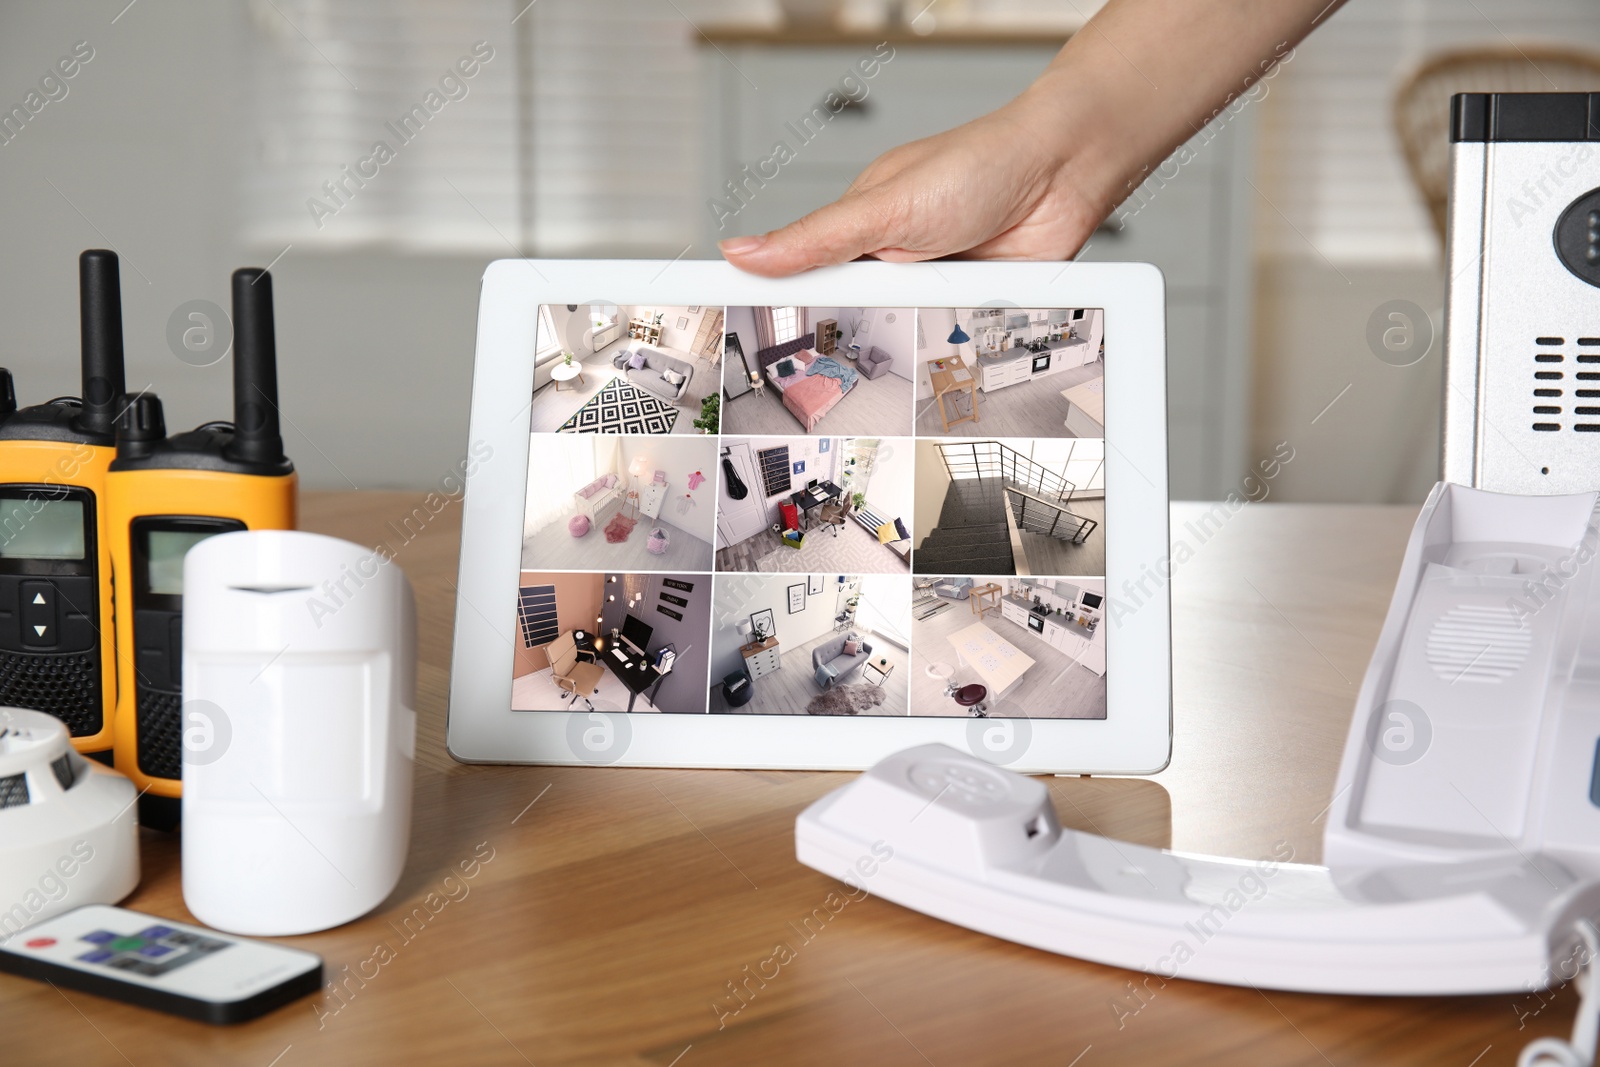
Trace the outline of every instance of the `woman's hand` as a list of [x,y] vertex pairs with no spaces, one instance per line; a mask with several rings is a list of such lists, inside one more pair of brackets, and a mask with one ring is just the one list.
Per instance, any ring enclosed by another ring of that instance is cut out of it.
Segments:
[[1070,162],[1029,125],[1025,99],[961,127],[892,149],[869,165],[841,199],[763,237],[738,237],[719,244],[726,258],[740,268],[759,275],[780,276],[867,256],[893,262],[917,261],[960,254],[975,258],[1057,260],[1073,256],[1112,206],[1075,182]]
[[872,162],[839,200],[767,235],[738,237],[720,242],[721,253],[734,265],[757,275],[780,276],[869,256],[897,263],[945,257],[1060,260],[1075,255],[1101,220],[1160,162],[1273,70],[1299,40],[1338,8],[1342,0],[1111,0],[1071,39],[1031,88],[1004,108],[953,130],[893,149]]

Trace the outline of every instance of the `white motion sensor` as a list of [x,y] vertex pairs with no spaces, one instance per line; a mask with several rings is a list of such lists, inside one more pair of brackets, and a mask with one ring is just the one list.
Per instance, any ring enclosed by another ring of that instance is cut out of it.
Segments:
[[45,712],[0,706],[0,941],[31,925],[84,904],[115,904],[135,889],[140,877],[135,786],[125,777],[74,752],[64,723]]
[[292,935],[326,929],[352,920],[376,907],[397,885],[408,851],[415,738],[415,612],[411,587],[399,567],[371,549],[326,536],[296,531],[242,531],[210,537],[190,550],[184,561],[182,870],[185,903],[196,917],[217,929],[250,936]]
[[[1310,992],[1365,994],[1463,994],[1541,990],[1592,962],[1600,893],[1600,598],[1593,589],[1597,494],[1519,498],[1442,483],[1430,494],[1408,544],[1396,592],[1357,703],[1325,835],[1326,867],[1189,855],[1118,842],[1060,827],[1045,785],[938,744],[901,751],[806,809],[796,823],[799,861],[938,918],[1042,949],[1161,975]],[[1575,1047],[1592,1055],[1596,998],[1587,994]]]

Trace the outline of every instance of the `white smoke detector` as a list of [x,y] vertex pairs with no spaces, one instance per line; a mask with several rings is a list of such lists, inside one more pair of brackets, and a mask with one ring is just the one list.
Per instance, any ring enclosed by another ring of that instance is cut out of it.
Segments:
[[27,709],[0,706],[0,943],[25,927],[84,904],[116,904],[137,886],[139,875],[137,791],[128,778],[73,751],[65,724],[51,715]]

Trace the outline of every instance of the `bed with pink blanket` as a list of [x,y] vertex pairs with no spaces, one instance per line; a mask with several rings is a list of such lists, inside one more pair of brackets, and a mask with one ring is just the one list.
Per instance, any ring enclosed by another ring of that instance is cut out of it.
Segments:
[[823,417],[843,398],[844,393],[839,380],[819,375],[807,375],[782,391],[782,403],[804,427],[806,432],[812,432]]
[[812,347],[815,335],[809,333],[799,338],[757,352],[757,362],[781,399],[783,405],[801,424],[807,433],[814,432],[819,422],[855,385],[859,377],[856,370],[844,367],[830,357],[819,355]]

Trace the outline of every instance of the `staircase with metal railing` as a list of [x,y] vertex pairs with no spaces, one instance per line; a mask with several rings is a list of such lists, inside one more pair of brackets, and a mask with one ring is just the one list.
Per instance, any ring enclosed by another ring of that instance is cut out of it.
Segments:
[[1072,482],[997,441],[976,440],[936,444],[950,479],[939,522],[915,551],[915,570],[920,573],[1026,573],[1026,561],[1016,559],[1019,545],[1011,536],[1011,529],[1039,534],[1073,544],[1084,544],[1097,527],[1097,521],[1074,513],[1069,505],[1079,488]]

